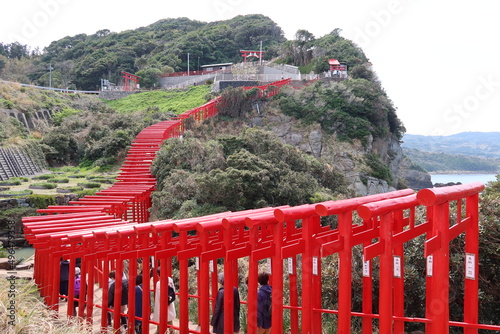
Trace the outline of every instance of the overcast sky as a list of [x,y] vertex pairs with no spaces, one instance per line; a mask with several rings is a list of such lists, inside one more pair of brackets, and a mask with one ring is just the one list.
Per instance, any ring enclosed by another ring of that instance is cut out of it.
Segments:
[[63,37],[81,33],[92,34],[101,29],[107,29],[116,32],[148,25],[161,19],[183,17],[208,22],[229,19],[237,15],[252,14],[265,14],[281,27],[288,39],[292,40],[297,29],[306,29],[319,38],[337,28],[342,30],[341,36],[352,40],[362,47],[389,96],[398,109],[398,114],[409,134],[446,135],[467,131],[500,131],[500,47],[499,43],[500,21],[500,0],[467,1],[463,0],[356,0],[332,1],[310,0],[300,2],[275,0],[203,0],[175,1],[144,0],[138,1],[103,1],[37,0],[5,1],[1,1],[0,42],[9,43],[15,41],[42,48]]

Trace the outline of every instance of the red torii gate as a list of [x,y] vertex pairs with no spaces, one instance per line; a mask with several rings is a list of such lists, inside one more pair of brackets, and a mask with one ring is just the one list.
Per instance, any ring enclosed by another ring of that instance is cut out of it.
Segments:
[[132,91],[136,89],[137,88],[140,76],[135,75],[124,71],[122,71],[124,82],[124,89],[122,90],[128,91]]
[[[332,201],[295,207],[266,208],[172,221],[165,221],[132,225],[119,220],[109,222],[104,214],[99,218],[61,215],[59,227],[47,226],[42,216],[25,220],[27,232],[39,255],[38,261],[45,264],[45,272],[50,274],[41,291],[47,293],[46,304],[57,305],[57,288],[59,257],[82,258],[82,278],[89,282],[100,281],[103,288],[102,326],[106,327],[107,301],[107,284],[102,283],[112,267],[121,272],[125,262],[129,263],[129,281],[133,282],[138,272],[138,264],[142,261],[144,268],[162,266],[167,274],[160,277],[161,284],[166,284],[166,277],[171,274],[172,257],[179,261],[179,330],[183,333],[209,333],[210,304],[217,292],[215,260],[222,260],[226,286],[238,286],[237,259],[249,257],[248,301],[256,300],[259,261],[269,259],[271,266],[271,279],[273,290],[273,333],[281,333],[284,310],[291,313],[291,333],[322,333],[322,314],[338,314],[338,333],[351,333],[351,317],[361,317],[363,321],[363,333],[373,333],[373,318],[378,318],[380,333],[404,333],[404,322],[421,322],[426,324],[426,333],[447,333],[450,326],[463,326],[467,333],[477,333],[478,328],[500,330],[500,326],[483,325],[477,324],[477,204],[478,194],[484,187],[481,183],[437,189],[425,189],[416,194],[409,190],[400,191],[339,201]],[[467,270],[470,274],[466,280],[464,321],[451,321],[447,312],[449,301],[443,298],[443,291],[447,292],[448,270],[446,263],[435,260],[430,264],[432,276],[428,277],[427,298],[427,317],[420,319],[404,317],[404,265],[402,250],[404,243],[422,234],[427,234],[426,255],[448,257],[448,242],[463,232],[467,235],[466,247],[467,257],[471,262]],[[338,253],[339,262],[339,281],[338,310],[324,309],[321,302],[322,290],[321,259]],[[374,314],[371,308],[372,288],[371,263],[365,263],[363,268],[352,268],[352,250],[355,245],[363,245],[366,262],[378,256],[380,260],[379,314]],[[362,270],[368,273],[363,279],[363,312],[353,312],[351,306],[352,270]],[[200,331],[189,330],[188,305],[191,299],[198,301]],[[92,314],[94,286],[90,283],[85,300],[81,302],[77,315]],[[463,204],[457,204],[458,221],[450,227],[448,213],[451,201],[461,203],[464,199],[466,215],[462,218]],[[248,333],[255,333],[256,303],[247,303]],[[321,225],[321,216],[337,216],[338,228]],[[427,208],[428,215],[425,221],[417,222],[415,218],[416,208],[422,205]],[[129,310],[127,314],[130,326],[135,318],[133,307],[134,296],[129,295]],[[165,307],[160,316],[160,331],[168,329]],[[194,278],[188,269],[188,263],[194,259],[199,265]],[[194,280],[198,282],[198,293],[189,295],[188,283]],[[355,210],[364,219],[361,225],[352,221]],[[231,293],[224,300],[226,309],[232,310]],[[232,317],[225,317],[225,328],[232,328]],[[301,259],[301,274],[296,271],[298,254]],[[142,319],[145,324],[150,323],[147,308]],[[290,265],[287,280],[283,269],[285,262]],[[117,299],[120,294],[121,275],[117,280]],[[297,292],[302,288],[302,303],[299,302]],[[284,289],[284,276],[290,289]],[[70,288],[69,303],[73,299]],[[51,225],[59,220],[53,219]]]
[[255,57],[261,60],[265,51],[253,50],[240,50],[241,56],[243,56],[244,60],[244,63],[246,63],[248,57]]
[[[41,212],[61,214],[23,218],[27,240],[35,247],[35,279],[47,304],[57,311],[59,296],[59,258],[71,259],[70,280],[74,279],[75,259],[81,258],[81,275],[83,283],[77,315],[91,321],[94,307],[101,307],[101,327],[107,327],[107,281],[109,270],[123,271],[128,264],[129,282],[134,282],[142,266],[144,275],[152,268],[154,283],[159,279],[161,287],[166,292],[167,279],[172,273],[172,258],[179,261],[179,325],[174,327],[182,333],[210,333],[210,307],[214,308],[214,298],[217,293],[217,270],[225,273],[225,287],[238,286],[237,262],[244,257],[249,259],[248,301],[247,305],[248,333],[256,333],[257,275],[263,260],[269,262],[273,289],[273,334],[282,332],[284,311],[290,314],[290,333],[321,333],[323,329],[322,314],[337,315],[338,333],[350,333],[352,317],[362,317],[363,334],[374,332],[373,318],[377,318],[380,333],[403,333],[405,321],[425,323],[427,333],[447,333],[450,326],[462,326],[468,334],[477,333],[479,328],[500,331],[500,326],[478,324],[477,314],[478,270],[477,228],[478,222],[478,194],[485,187],[480,183],[435,189],[425,189],[416,194],[407,190],[357,198],[291,207],[267,208],[237,212],[228,212],[190,219],[149,222],[150,193],[154,190],[155,179],[147,169],[164,139],[181,135],[186,117],[179,116],[177,120],[164,121],[142,131],[132,145],[117,183],[93,197],[86,197],[76,206],[52,207]],[[421,319],[404,317],[404,262],[402,256],[403,243],[423,234],[427,235],[425,253],[429,269],[426,287],[426,317]],[[466,232],[467,274],[464,293],[467,301],[462,322],[449,319],[449,301],[441,294],[449,289],[447,260],[450,240]],[[321,261],[334,257],[339,259],[339,292],[337,309],[324,309],[322,305]],[[352,273],[363,269],[363,308],[361,312],[352,310]],[[172,326],[167,324],[167,307],[160,308],[160,323],[150,321],[149,294],[143,295],[143,333],[148,333],[149,324],[159,324],[161,332]],[[372,314],[373,284],[371,260],[376,258],[380,261],[380,277],[379,314]],[[216,115],[218,98],[186,113],[198,120]],[[129,289],[128,332],[133,333],[135,317],[135,294]],[[363,268],[352,267],[352,250],[357,245],[362,246],[365,259]],[[197,302],[199,330],[189,329],[189,302]],[[102,306],[94,302],[95,282],[103,288]],[[116,275],[115,303],[119,303],[122,286],[122,275]],[[451,226],[448,219],[451,202],[457,205],[456,223]],[[336,216],[337,226],[323,225],[321,217]],[[427,211],[425,221],[417,221],[415,213],[419,207]],[[232,294],[225,294],[225,309],[232,309]],[[197,281],[197,292],[189,294],[188,282]],[[68,299],[69,306],[75,300],[73,288],[70,284]],[[189,262],[193,261],[198,264],[196,273],[189,272]],[[143,283],[143,291],[155,290],[147,279]],[[232,328],[232,316],[225,318],[225,328]],[[115,328],[119,326],[120,312],[114,312]],[[354,220],[355,212],[364,220],[361,224]],[[158,266],[163,267],[160,279],[155,273]],[[279,87],[286,84],[285,80],[272,85]],[[73,315],[73,309],[68,307],[67,315]],[[284,264],[288,264],[288,273],[284,273]],[[298,294],[302,288],[302,299]]]

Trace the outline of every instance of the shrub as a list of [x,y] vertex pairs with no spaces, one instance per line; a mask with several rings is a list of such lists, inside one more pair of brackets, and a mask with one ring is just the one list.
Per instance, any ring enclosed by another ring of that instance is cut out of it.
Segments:
[[95,189],[85,189],[80,191],[76,191],[76,195],[77,194],[79,198],[89,195],[90,196],[95,195],[98,190],[98,189],[93,188]]
[[371,154],[367,154],[365,158],[366,163],[370,168],[371,169],[370,173],[373,177],[384,180],[388,182],[388,184],[392,184],[393,180],[389,169],[386,165],[384,165],[377,155],[376,155],[372,153]]
[[69,183],[69,178],[59,178],[55,177],[55,178],[48,179],[47,181],[53,183]]
[[14,181],[8,180],[4,180],[6,181],[0,181],[0,185],[21,185],[21,181],[17,180],[12,180]]
[[21,182],[28,182],[29,180],[29,178],[25,177],[11,177],[13,178],[8,179],[12,181],[13,180],[19,180]]
[[74,109],[67,107],[66,107],[61,110],[61,111],[53,113],[52,118],[51,118],[54,124],[58,126],[60,126],[65,118],[78,113],[82,111]]
[[47,160],[51,166],[58,165],[64,165],[73,163],[77,161],[79,149],[78,144],[74,136],[68,133],[61,133],[60,130],[54,130],[48,134],[42,139],[43,149]]
[[58,189],[65,191],[75,192],[83,190],[83,187],[81,186],[68,186],[64,187],[59,187],[56,189],[60,190]]
[[[28,197],[28,201],[30,205],[30,207],[38,209],[44,209],[48,207],[50,205],[56,205],[56,196],[52,195],[47,195],[33,194],[35,195],[31,195]],[[55,189],[55,184],[54,187]]]
[[250,99],[242,88],[234,88],[230,87],[230,88],[225,89],[221,95],[221,100],[218,105],[219,115],[232,117],[234,118],[241,117],[248,112],[252,110],[251,100]]
[[23,189],[25,190],[12,190],[4,191],[0,192],[0,194],[12,195],[16,195],[31,194],[33,193],[33,191],[28,189]]
[[46,182],[48,183],[35,183],[31,185],[30,184],[30,188],[32,187],[33,189],[40,188],[49,189],[53,189],[57,187],[58,186],[54,183],[50,183]]
[[48,180],[54,178],[54,174],[43,174],[41,175],[35,176],[31,179],[36,180]]
[[83,183],[77,183],[78,186],[81,186],[85,188],[100,188],[101,186],[101,184],[97,182],[85,182]]

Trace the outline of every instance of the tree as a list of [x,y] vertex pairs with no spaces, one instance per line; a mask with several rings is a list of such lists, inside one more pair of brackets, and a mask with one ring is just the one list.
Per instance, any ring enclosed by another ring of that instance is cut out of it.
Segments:
[[68,88],[71,82],[74,80],[75,76],[75,65],[74,61],[70,60],[67,60],[60,63],[56,64],[55,68],[58,70],[60,76],[61,82],[61,88]]
[[111,33],[109,29],[101,29],[103,30],[98,30],[96,33],[97,36],[99,37],[103,37],[107,36]]
[[296,205],[310,202],[314,199],[323,198],[333,199],[336,193],[345,192],[345,178],[330,166],[304,154],[294,147],[284,144],[272,133],[259,129],[248,129],[236,136],[221,134],[221,128],[214,131],[222,136],[217,139],[199,140],[194,136],[205,136],[206,132],[196,128],[196,132],[187,132],[183,139],[172,138],[163,146],[153,164],[152,171],[158,181],[158,191],[154,196],[154,212],[158,219],[169,217],[179,217],[180,210],[185,215],[190,215],[189,208],[193,209],[193,203],[210,211],[238,210],[285,204]]
[[144,69],[137,72],[136,75],[140,76],[139,81],[140,86],[144,88],[148,88],[159,87],[159,83],[158,79],[163,73],[160,69],[151,67],[150,68]]
[[69,133],[62,133],[55,129],[54,131],[46,135],[42,140],[42,148],[44,151],[47,161],[50,166],[55,166],[68,165],[75,164],[79,153],[78,144],[75,138]]

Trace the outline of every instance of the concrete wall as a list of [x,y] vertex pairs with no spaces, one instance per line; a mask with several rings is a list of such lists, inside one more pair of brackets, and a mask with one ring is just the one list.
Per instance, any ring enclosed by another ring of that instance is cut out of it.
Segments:
[[43,121],[50,122],[51,118],[51,112],[47,109],[43,109],[36,111],[34,111],[27,113],[22,112],[15,109],[0,109],[0,113],[1,112],[7,115],[15,118],[21,122],[28,130],[32,130],[36,121]]

